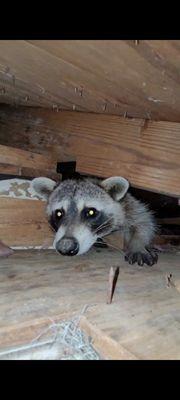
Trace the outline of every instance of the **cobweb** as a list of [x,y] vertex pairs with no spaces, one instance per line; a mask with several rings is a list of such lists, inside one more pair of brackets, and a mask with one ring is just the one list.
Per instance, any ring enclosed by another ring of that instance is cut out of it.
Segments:
[[67,321],[63,321],[59,323],[52,322],[48,327],[29,343],[25,345],[17,347],[9,348],[0,352],[0,359],[19,360],[54,360],[52,359],[61,360],[97,360],[101,359],[100,355],[94,350],[91,337],[87,336],[79,327],[80,318],[84,311],[84,309],[79,316]]

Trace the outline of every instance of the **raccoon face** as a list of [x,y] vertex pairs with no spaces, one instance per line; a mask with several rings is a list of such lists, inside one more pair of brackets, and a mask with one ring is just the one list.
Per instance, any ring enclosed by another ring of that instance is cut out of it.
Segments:
[[48,201],[47,210],[49,222],[55,233],[54,246],[57,251],[64,255],[79,255],[87,252],[98,239],[108,234],[114,230],[124,222],[124,213],[119,201],[123,197],[127,190],[128,186],[128,181],[119,178],[110,178],[103,181],[99,184],[86,180],[79,181],[71,180],[62,181],[56,188],[56,183],[46,178],[37,178],[32,181],[32,186],[38,194],[44,194]]
[[106,214],[103,210],[98,207],[98,209],[93,206],[91,208],[90,203],[87,207],[85,204],[80,208],[76,202],[72,200],[66,201],[67,208],[63,207],[63,202],[57,206],[60,207],[53,210],[50,216],[49,221],[56,233],[54,243],[54,245],[57,251],[64,255],[71,255],[82,254],[86,252],[96,241],[98,237],[101,237],[111,232],[113,228],[114,223],[112,214]]

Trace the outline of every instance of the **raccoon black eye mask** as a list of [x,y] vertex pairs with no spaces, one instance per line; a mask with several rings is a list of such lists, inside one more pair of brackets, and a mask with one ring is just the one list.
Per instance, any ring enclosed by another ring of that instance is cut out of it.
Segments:
[[86,224],[87,224],[92,231],[92,232],[96,233],[101,231],[102,232],[100,233],[105,232],[110,225],[110,219],[106,217],[105,213],[103,211],[99,211],[96,209],[92,207],[88,208],[84,208],[81,212],[81,220]]
[[49,223],[54,230],[55,231],[57,232],[59,226],[61,221],[64,214],[64,210],[62,209],[58,209],[56,210],[52,213],[50,218],[49,219]]
[[120,230],[124,235],[124,242],[125,260],[131,264],[136,263],[140,265],[146,264],[151,265],[157,262],[158,256],[152,247],[152,243],[156,230],[156,225],[153,215],[146,205],[136,199],[128,192],[129,184],[125,178],[116,176],[101,181],[88,179],[77,180],[66,180],[58,184],[49,178],[35,178],[32,182],[31,186],[36,193],[44,197],[47,201],[47,212],[49,221],[55,232],[54,246],[58,252],[64,255],[79,255],[87,252],[98,239],[116,230]]
[[[103,212],[99,211],[93,207],[86,207],[80,212],[79,219],[79,225],[81,222],[87,225],[92,232],[101,234],[106,232],[108,231],[109,233],[109,228],[111,228],[111,224],[112,218],[107,219],[105,214]],[[67,220],[66,213],[63,208],[60,209],[56,209],[51,215],[49,219],[49,223],[56,233],[61,224],[67,225]],[[77,213],[78,215],[78,211],[77,209]]]

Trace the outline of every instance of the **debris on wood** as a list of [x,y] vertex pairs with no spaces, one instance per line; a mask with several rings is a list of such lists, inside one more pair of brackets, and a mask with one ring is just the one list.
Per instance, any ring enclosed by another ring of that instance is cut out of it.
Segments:
[[171,273],[167,275],[166,274],[166,279],[168,289],[170,287],[176,287],[174,282],[172,278],[172,273]]
[[106,236],[104,241],[104,237],[103,239],[103,243],[107,243],[105,244],[109,247],[111,247],[117,250],[123,254],[124,244],[124,239],[122,235],[119,231],[116,231]]
[[7,257],[13,254],[14,252],[13,250],[1,241],[0,242],[0,257]]
[[83,315],[89,305],[86,305],[80,315],[68,321],[65,320],[58,323],[54,322],[54,321],[29,343],[24,344],[24,345],[7,348],[0,352],[0,360],[22,360],[26,359],[35,360],[99,360],[102,358],[93,347],[91,337],[88,337],[79,326],[79,317]]
[[112,300],[116,285],[119,273],[119,267],[115,267],[117,268],[115,269],[112,267],[111,266],[109,273],[109,284],[108,289],[107,304],[111,304],[112,302]]

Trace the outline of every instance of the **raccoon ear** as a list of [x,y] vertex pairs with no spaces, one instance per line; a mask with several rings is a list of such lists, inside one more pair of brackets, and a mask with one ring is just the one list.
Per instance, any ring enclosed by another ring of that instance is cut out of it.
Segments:
[[46,201],[56,185],[56,182],[48,178],[44,177],[38,177],[40,178],[35,178],[31,181],[30,188],[34,190],[36,194],[40,195],[41,196],[42,196]]
[[111,177],[106,179],[101,182],[101,186],[107,191],[114,200],[118,201],[123,198],[127,191],[129,187],[129,183],[126,179],[122,177],[117,176],[115,177]]

